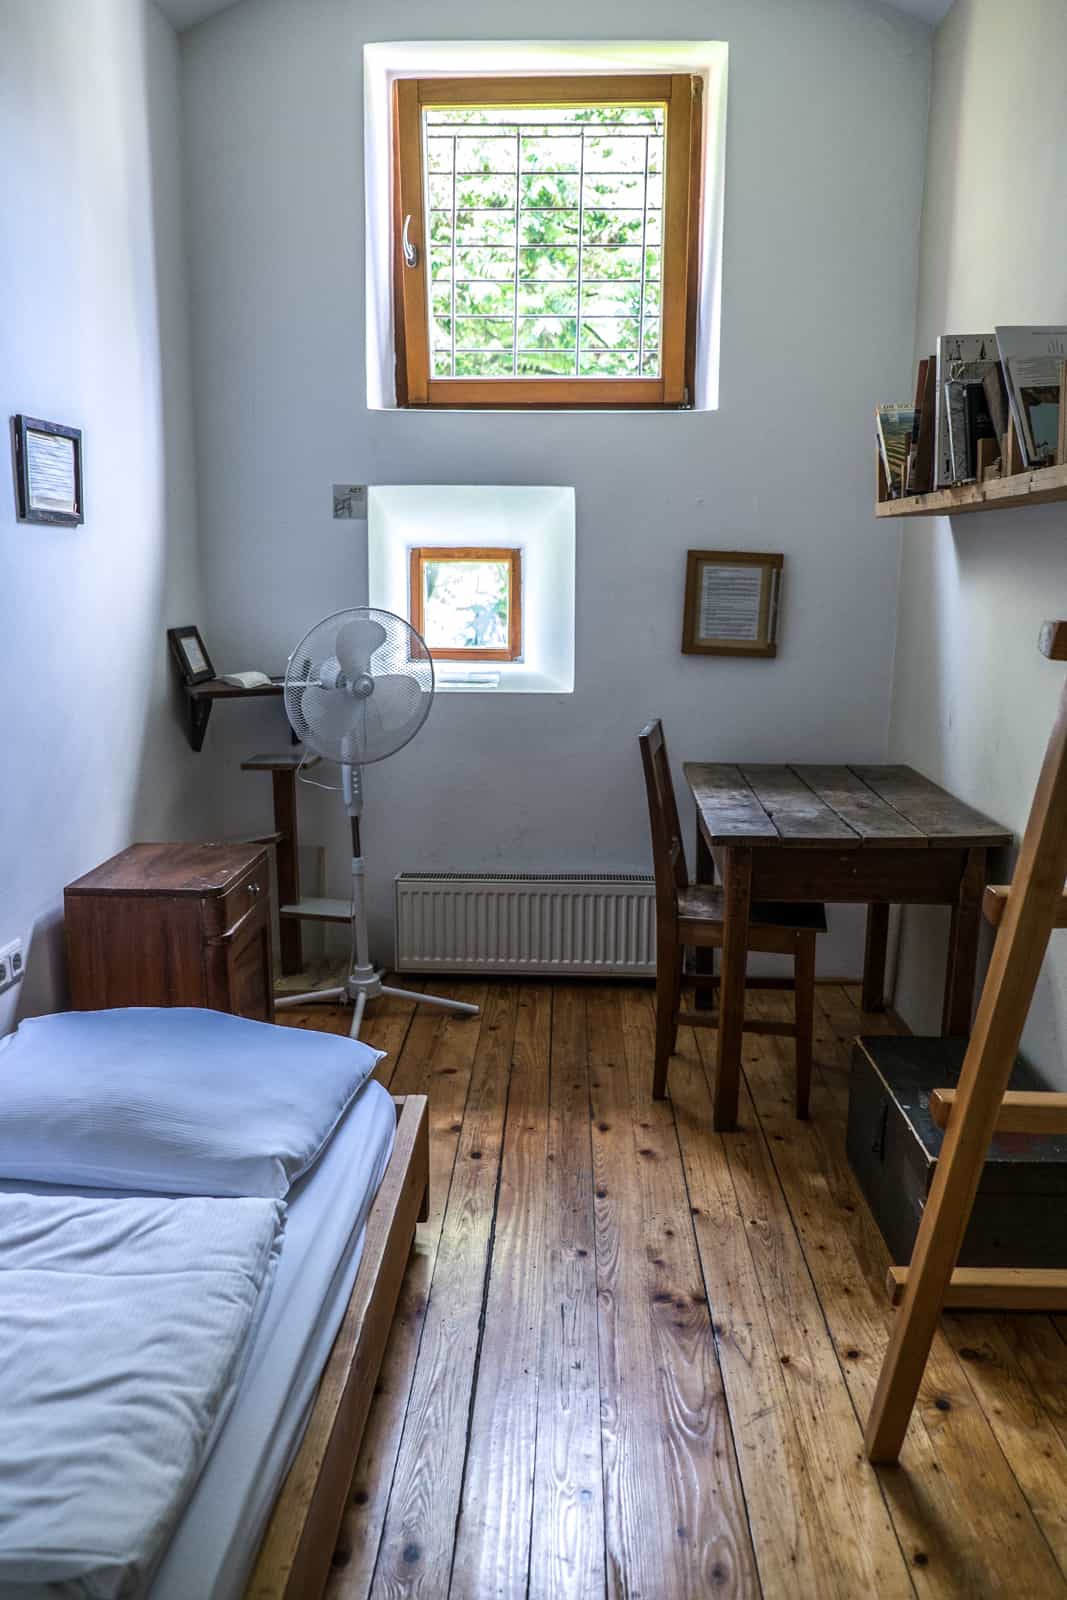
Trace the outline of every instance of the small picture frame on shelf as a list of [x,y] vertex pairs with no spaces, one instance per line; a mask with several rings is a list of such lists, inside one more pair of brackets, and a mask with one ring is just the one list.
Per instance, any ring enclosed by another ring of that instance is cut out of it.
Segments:
[[213,679],[216,675],[205,645],[195,625],[167,629],[168,643],[184,685],[190,687]]
[[683,653],[725,656],[745,656],[771,658],[777,654],[781,586],[784,558],[782,553],[689,550],[687,560],[682,646]]
[[80,429],[17,414],[12,419],[17,509],[19,520],[29,523],[72,527],[84,523],[82,476],[82,434]]

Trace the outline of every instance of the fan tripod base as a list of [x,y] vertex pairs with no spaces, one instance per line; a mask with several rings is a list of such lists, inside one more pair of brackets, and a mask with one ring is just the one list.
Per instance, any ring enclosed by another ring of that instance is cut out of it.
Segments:
[[313,1003],[343,1004],[352,1001],[354,1008],[348,1036],[358,1038],[367,1000],[382,996],[403,999],[463,1016],[477,1016],[480,1008],[475,1005],[419,992],[409,991],[382,983],[380,972],[370,968],[363,971],[353,971],[344,985],[297,995],[286,995],[275,1000],[275,1010]]

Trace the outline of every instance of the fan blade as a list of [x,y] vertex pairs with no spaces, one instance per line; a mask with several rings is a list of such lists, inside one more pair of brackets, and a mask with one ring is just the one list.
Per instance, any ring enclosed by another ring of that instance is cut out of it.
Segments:
[[375,678],[373,693],[369,700],[369,709],[376,714],[383,730],[390,733],[400,733],[413,718],[421,716],[422,710],[423,689],[418,679],[408,674],[384,674]]
[[319,742],[339,741],[352,732],[359,713],[359,706],[343,690],[323,689],[316,686],[309,686],[303,690],[301,698],[301,710],[310,734]]
[[370,671],[370,663],[374,653],[387,637],[386,629],[379,623],[369,618],[357,617],[340,629],[336,639],[336,654],[346,675],[351,679]]

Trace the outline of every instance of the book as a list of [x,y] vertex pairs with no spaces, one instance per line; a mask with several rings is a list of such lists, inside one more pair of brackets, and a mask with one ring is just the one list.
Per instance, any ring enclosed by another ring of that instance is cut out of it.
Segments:
[[926,378],[922,402],[914,464],[909,486],[912,493],[927,493],[933,488],[934,476],[934,455],[936,408],[936,357],[932,355],[927,360]]
[[944,410],[949,440],[951,483],[958,484],[968,480],[968,456],[965,390],[967,385],[959,380],[951,380],[944,385]]
[[1009,412],[1007,395],[1002,368],[998,362],[986,375],[984,381],[987,407],[998,439],[1002,441],[1008,430]]
[[929,358],[924,358],[919,361],[917,374],[914,407],[914,420],[912,436],[912,443],[917,444],[919,435],[921,414],[924,401],[927,373],[929,362]]
[[[969,335],[947,334],[938,337],[936,359],[937,366],[934,483],[935,488],[948,487],[959,480],[953,476],[953,461],[945,387],[950,382],[961,382],[973,379],[983,380],[986,374],[999,360],[997,341],[994,334]],[[965,454],[961,459],[961,467],[965,470]]]
[[1059,419],[1062,364],[1067,358],[1067,327],[1013,326],[997,326],[996,335],[1009,405],[1025,466],[1032,469],[1056,462],[1059,446]]
[[978,446],[980,440],[998,438],[989,409],[984,382],[975,381],[964,384],[967,477],[974,480],[978,475]]
[[908,453],[905,480],[905,493],[910,494],[916,492],[914,479],[917,462],[918,443],[921,421],[921,414],[925,391],[928,362],[927,358],[922,358],[918,365],[915,394],[913,428]]
[[878,407],[876,415],[876,426],[878,445],[890,493],[893,498],[902,497],[905,487],[905,476],[908,454],[914,422],[914,412],[911,406],[886,405]]

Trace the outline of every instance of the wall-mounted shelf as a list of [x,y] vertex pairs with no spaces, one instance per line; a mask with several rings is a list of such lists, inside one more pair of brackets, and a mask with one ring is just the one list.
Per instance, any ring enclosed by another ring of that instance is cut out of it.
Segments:
[[282,695],[284,679],[272,679],[270,684],[252,688],[241,688],[218,679],[210,679],[197,684],[184,686],[188,709],[188,738],[193,750],[199,752],[202,748],[212,707],[216,700],[235,699]]
[[979,483],[970,483],[925,494],[893,499],[881,499],[876,502],[875,516],[881,518],[951,515],[989,510],[1000,510],[1067,501],[1067,463],[1026,471],[1006,477],[990,477]]

